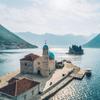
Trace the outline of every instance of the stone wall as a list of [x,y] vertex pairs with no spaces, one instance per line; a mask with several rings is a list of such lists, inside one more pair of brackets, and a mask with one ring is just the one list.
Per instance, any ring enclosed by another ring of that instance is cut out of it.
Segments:
[[54,71],[55,69],[55,60],[49,60],[49,64],[50,72]]
[[28,74],[26,73],[32,74],[34,70],[33,66],[33,62],[32,61],[28,61],[25,60],[21,61],[20,62],[20,72],[26,74]]
[[40,72],[41,75],[41,70],[43,65],[42,62],[42,57],[37,58],[34,62],[34,73],[38,74]]
[[34,100],[34,96],[36,96],[39,92],[39,85],[36,86],[29,90],[18,96],[17,95],[17,100],[29,100],[33,98],[33,100]]

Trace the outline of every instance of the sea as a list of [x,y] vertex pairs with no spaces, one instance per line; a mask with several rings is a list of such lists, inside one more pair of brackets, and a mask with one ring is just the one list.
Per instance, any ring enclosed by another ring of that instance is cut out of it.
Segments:
[[[59,61],[64,59],[69,60],[70,60],[76,65],[84,69],[91,69],[92,73],[91,77],[87,77],[85,76],[82,81],[78,80],[74,80],[58,92],[52,97],[51,96],[50,100],[100,100],[100,49],[90,48],[84,48],[84,55],[78,56],[65,54],[68,52],[68,48],[58,47],[53,47],[55,48],[50,48],[50,52],[51,51],[54,53],[55,57],[55,59]],[[39,48],[35,49],[27,49],[9,50],[1,50],[0,53],[0,76],[2,76],[8,73],[15,71],[20,68],[20,59],[24,57],[26,55],[30,53],[39,54],[37,55],[42,55],[42,48]]]

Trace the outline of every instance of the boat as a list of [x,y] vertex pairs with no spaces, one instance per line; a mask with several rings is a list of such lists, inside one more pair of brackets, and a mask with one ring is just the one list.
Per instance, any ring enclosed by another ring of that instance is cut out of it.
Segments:
[[92,75],[91,70],[89,69],[87,70],[86,71],[86,76],[89,77]]
[[56,68],[59,69],[64,67],[64,62],[62,61],[58,62],[56,62]]

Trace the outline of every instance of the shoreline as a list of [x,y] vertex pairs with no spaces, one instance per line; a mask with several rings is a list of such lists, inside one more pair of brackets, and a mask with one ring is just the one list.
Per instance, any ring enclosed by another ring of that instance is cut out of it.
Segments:
[[[0,88],[8,84],[8,82],[11,78],[15,77],[19,79],[23,77],[29,78],[36,81],[40,82],[41,86],[40,87],[40,91],[43,93],[39,95],[39,94],[35,96],[35,100],[46,100],[46,98],[49,98],[54,95],[65,86],[75,79],[79,80],[83,79],[84,76],[86,71],[81,69],[82,68],[78,67],[75,65],[71,63],[67,63],[63,66],[65,67],[61,69],[56,69],[55,71],[50,77],[46,78],[41,77],[36,75],[32,75],[26,74],[24,75],[20,74],[20,70],[17,69],[16,71],[8,73],[7,74],[0,77],[1,82],[0,83]],[[50,85],[50,82],[52,82],[52,85]],[[64,77],[63,75],[64,73]]]
[[18,68],[16,71],[11,72],[7,73],[4,75],[0,76],[0,88],[6,85],[7,84],[9,83],[7,81],[14,77],[15,76],[20,72]]

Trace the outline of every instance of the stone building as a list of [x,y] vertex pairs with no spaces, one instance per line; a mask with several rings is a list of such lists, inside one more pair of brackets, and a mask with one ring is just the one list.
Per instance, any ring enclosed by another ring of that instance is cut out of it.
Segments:
[[29,100],[33,98],[39,93],[40,89],[39,90],[40,86],[40,83],[29,79],[24,78],[19,80],[14,80],[7,85],[1,88],[0,91],[0,100]]
[[32,54],[32,53],[27,55],[23,58],[20,60],[20,69],[21,73],[28,74],[39,74],[45,77],[45,76],[49,76],[51,72],[52,73],[55,69],[55,57],[53,53],[49,51],[49,48],[47,44],[46,43],[43,47],[43,51],[42,56],[36,55],[37,54]]

